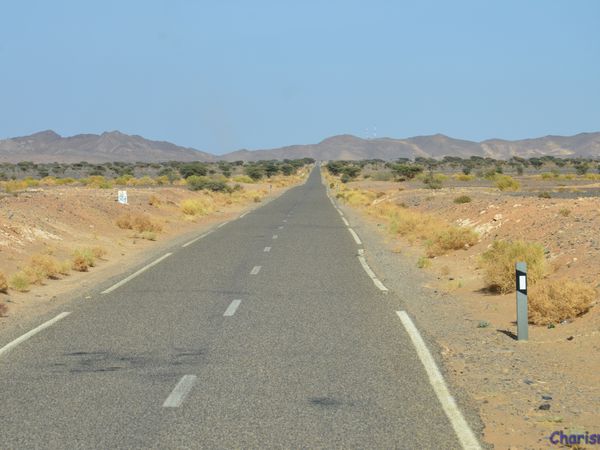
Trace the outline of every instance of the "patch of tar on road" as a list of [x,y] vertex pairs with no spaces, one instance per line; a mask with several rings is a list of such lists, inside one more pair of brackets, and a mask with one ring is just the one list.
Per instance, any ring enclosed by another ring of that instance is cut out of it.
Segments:
[[196,367],[200,364],[205,363],[207,351],[201,348],[174,348],[170,355],[145,355],[121,353],[106,351],[77,351],[64,353],[62,360],[50,364],[55,372],[68,372],[73,374],[86,373],[95,373],[138,370],[149,371],[158,370],[163,371],[176,368],[178,372],[184,367]]
[[341,407],[344,403],[332,397],[324,396],[326,397],[313,397],[309,399],[309,403],[313,406],[327,408]]

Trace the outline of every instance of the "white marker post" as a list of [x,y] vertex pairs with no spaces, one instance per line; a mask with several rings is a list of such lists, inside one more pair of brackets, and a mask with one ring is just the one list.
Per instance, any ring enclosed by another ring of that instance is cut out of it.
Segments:
[[527,286],[527,266],[525,262],[518,262],[516,265],[516,293],[517,325],[517,340],[528,340],[528,309]]
[[118,190],[118,201],[119,203],[127,205],[128,203],[127,191]]

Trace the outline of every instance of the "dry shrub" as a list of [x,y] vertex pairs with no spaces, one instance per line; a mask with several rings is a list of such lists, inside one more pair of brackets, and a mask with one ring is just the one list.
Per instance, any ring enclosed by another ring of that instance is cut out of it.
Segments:
[[62,275],[68,275],[72,268],[72,262],[69,260],[65,260],[61,262],[59,268],[59,273]]
[[4,317],[6,313],[8,308],[7,307],[4,303],[0,303],[0,317]]
[[21,271],[13,275],[9,280],[9,284],[10,288],[20,292],[28,292],[31,283],[26,273]]
[[1,271],[0,274],[0,292],[5,293],[7,292],[8,288],[8,284],[7,280],[5,276]]
[[106,256],[107,252],[104,248],[97,246],[90,249],[90,250],[94,258],[98,259],[102,259]]
[[154,232],[160,232],[163,228],[158,224],[153,222],[147,215],[143,214],[135,214],[127,213],[119,217],[116,222],[117,226],[122,229],[127,229],[134,230],[141,233],[145,231]]
[[496,174],[494,178],[495,183],[497,188],[502,191],[518,191],[520,188],[520,183],[509,175]]
[[154,195],[151,195],[148,201],[148,204],[151,206],[160,206],[161,202],[162,203],[159,197],[153,194]]
[[61,263],[53,257],[48,255],[35,255],[31,258],[29,266],[25,270],[30,272],[36,275],[30,276],[31,281],[37,284],[42,280],[46,278],[53,279],[58,279],[61,272]]
[[452,201],[457,204],[461,204],[468,203],[472,201],[471,197],[467,195],[462,195],[457,197]]
[[205,215],[210,213],[213,209],[211,203],[208,198],[201,199],[200,197],[195,199],[188,199],[184,200],[180,203],[180,207],[183,213],[188,216]]
[[529,319],[530,323],[538,325],[547,325],[553,323],[558,323],[564,320],[572,319],[585,313],[591,308],[597,296],[597,292],[592,287],[564,279],[550,281],[544,280],[531,286],[528,292]]
[[262,201],[261,197],[257,195],[258,196],[254,196],[253,201],[256,203],[260,203]]
[[72,269],[76,271],[82,272],[86,272],[90,267],[94,267],[96,262],[93,250],[88,248],[84,248],[82,249],[78,249],[73,252],[72,265]]
[[571,210],[567,208],[561,208],[559,211],[559,213],[561,216],[566,217],[570,215],[571,214]]
[[516,241],[512,242],[500,240],[501,241],[494,241],[490,249],[483,253],[481,257],[481,261],[484,271],[484,281],[489,289],[503,294],[514,292],[516,288],[515,283],[515,264],[518,262],[527,262],[528,283],[533,284],[542,279],[546,272],[546,262],[544,256],[544,250],[543,246],[537,243],[522,241]]
[[478,240],[478,236],[476,232],[468,228],[453,226],[449,226],[448,228],[439,231],[434,234],[428,245],[427,253],[430,257],[443,255],[444,254],[451,250],[458,250],[467,248],[476,244]]
[[474,175],[466,174],[458,174],[454,175],[454,177],[456,180],[466,182],[471,181],[475,179],[475,177]]

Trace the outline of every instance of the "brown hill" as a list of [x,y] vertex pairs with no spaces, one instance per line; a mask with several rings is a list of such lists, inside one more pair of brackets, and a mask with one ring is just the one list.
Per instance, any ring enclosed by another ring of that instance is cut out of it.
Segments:
[[48,130],[23,137],[0,140],[0,162],[7,162],[32,161],[37,163],[60,162],[72,163],[83,161],[94,163],[117,161],[128,162],[142,161],[147,162],[156,162],[173,160],[184,161],[211,161],[215,159],[213,155],[192,149],[178,146],[168,142],[148,140],[140,136],[123,134],[117,131],[103,133],[99,135],[93,134],[82,134],[70,137],[62,137],[53,131]]
[[161,141],[148,140],[140,136],[123,134],[117,131],[94,134],[83,134],[70,137],[62,137],[52,131],[45,131],[28,136],[0,140],[0,162],[32,161],[37,162],[74,162],[87,161],[93,163],[113,161],[134,162],[138,161],[155,162],[174,160],[183,161],[215,161],[219,160],[234,161],[238,160],[251,161],[270,159],[292,159],[310,157],[319,160],[331,160],[344,159],[348,160],[371,159],[393,160],[399,158],[459,156],[463,157],[478,156],[507,159],[513,156],[529,157],[542,156],[600,158],[600,133],[583,133],[573,136],[551,136],[513,141],[494,139],[478,142],[456,139],[440,134],[399,139],[388,138],[364,139],[350,135],[332,136],[316,144],[295,145],[272,149],[250,151],[245,149],[221,155],[215,155]]
[[577,157],[596,158],[600,157],[600,133],[582,133],[571,137],[555,136],[548,136],[540,138],[511,141],[494,139],[478,142],[456,139],[440,134],[402,139],[383,138],[366,140],[350,135],[341,135],[328,138],[317,144],[291,146],[268,150],[259,150],[253,151],[243,150],[220,156],[226,160],[251,160],[311,157],[321,160],[335,160],[344,159],[348,160],[371,159],[393,160],[402,157],[410,158],[423,157],[443,158],[445,156],[454,156],[467,157],[474,156],[491,157],[497,159],[508,159],[513,156],[532,157],[548,155],[559,157]]

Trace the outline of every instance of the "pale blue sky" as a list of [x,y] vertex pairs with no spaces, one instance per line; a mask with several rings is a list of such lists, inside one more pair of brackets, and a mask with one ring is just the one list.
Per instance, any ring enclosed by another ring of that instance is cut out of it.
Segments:
[[218,153],[244,148],[254,149],[315,142],[335,134],[350,133],[363,137],[376,126],[377,136],[404,137],[438,132],[465,139],[519,138],[600,130],[600,2],[572,0],[424,1],[182,1],[61,1],[0,1],[0,139],[51,128],[63,135],[116,130]]

